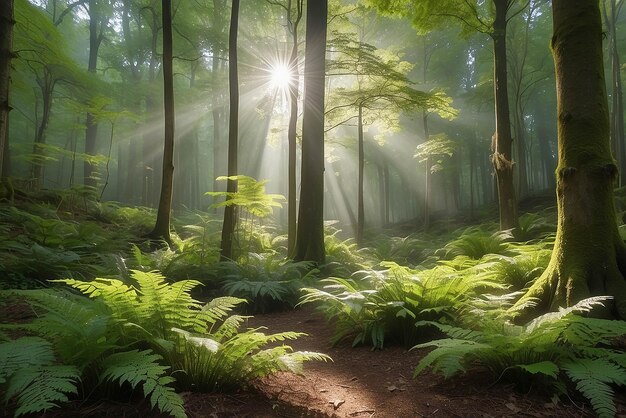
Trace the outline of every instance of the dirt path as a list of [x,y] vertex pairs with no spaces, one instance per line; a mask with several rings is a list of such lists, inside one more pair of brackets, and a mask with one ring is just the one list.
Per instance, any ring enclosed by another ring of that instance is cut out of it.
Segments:
[[[285,417],[469,417],[589,417],[593,416],[588,406],[559,403],[555,405],[544,395],[536,393],[520,394],[513,391],[512,387],[494,383],[489,375],[473,374],[447,382],[438,376],[425,375],[413,380],[412,371],[425,351],[407,351],[400,347],[388,347],[381,351],[373,351],[366,347],[351,348],[347,344],[332,348],[329,343],[333,327],[310,308],[288,312],[260,315],[248,321],[247,327],[267,326],[267,332],[300,331],[310,335],[292,342],[293,349],[324,352],[335,360],[327,363],[318,362],[306,364],[304,376],[283,373],[260,380],[248,390],[233,394],[183,393],[188,414],[190,418],[211,417],[246,417],[250,418]],[[163,416],[154,413],[146,400],[135,403],[123,403],[104,401],[89,405],[76,402],[39,416],[48,418],[87,417],[138,418]],[[618,417],[626,418],[626,396],[623,392],[616,397],[619,411]],[[4,415],[0,405],[0,417]]]
[[310,335],[293,342],[294,349],[324,352],[332,357],[335,362],[308,364],[303,377],[284,373],[264,379],[255,386],[275,404],[273,414],[291,416],[381,417],[498,417],[519,416],[542,417],[579,417],[592,416],[588,407],[551,403],[549,398],[536,393],[522,394],[515,393],[511,387],[493,383],[490,376],[474,375],[448,382],[437,376],[425,375],[413,380],[412,371],[424,352],[407,351],[400,347],[388,347],[381,351],[373,351],[367,347],[352,348],[348,346],[330,347],[329,342],[333,328],[311,309],[306,309],[258,316],[249,321],[249,326],[267,326],[269,332],[296,330]]

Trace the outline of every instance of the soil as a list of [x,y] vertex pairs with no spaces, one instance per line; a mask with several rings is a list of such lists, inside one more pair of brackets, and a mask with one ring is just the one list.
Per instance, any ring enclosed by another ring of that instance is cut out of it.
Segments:
[[[367,347],[352,348],[348,345],[330,346],[332,326],[310,307],[293,311],[260,315],[248,320],[248,327],[266,326],[267,332],[302,331],[309,335],[290,343],[295,350],[319,351],[332,356],[333,362],[312,362],[305,365],[305,375],[282,373],[256,381],[246,390],[232,394],[211,394],[183,393],[189,417],[440,417],[589,417],[593,415],[588,405],[568,400],[553,401],[545,394],[532,390],[528,393],[518,393],[512,387],[494,381],[490,375],[473,372],[459,378],[446,381],[438,376],[427,374],[412,379],[412,370],[426,351],[408,351],[400,347],[387,347],[383,350],[373,351]],[[39,416],[48,417],[157,417],[146,402],[116,403],[108,401],[88,405],[75,403]],[[619,417],[626,417],[626,395],[616,395]]]

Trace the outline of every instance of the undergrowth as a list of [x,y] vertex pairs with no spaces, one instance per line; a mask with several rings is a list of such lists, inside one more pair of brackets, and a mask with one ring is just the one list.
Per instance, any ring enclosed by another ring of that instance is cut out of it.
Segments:
[[[40,313],[32,323],[2,325],[3,329],[19,329],[35,334],[40,338],[25,337],[4,343],[0,348],[13,353],[17,344],[30,344],[43,356],[33,365],[40,371],[28,374],[17,367],[21,358],[0,362],[0,384],[6,388],[5,402],[15,398],[17,414],[44,411],[68,399],[66,394],[77,393],[76,380],[82,381],[80,397],[85,397],[109,384],[141,386],[143,395],[161,411],[176,416],[185,416],[182,398],[174,390],[230,390],[244,386],[253,378],[284,370],[301,372],[302,362],[310,360],[328,360],[327,355],[311,352],[293,352],[289,346],[281,344],[265,348],[269,344],[297,338],[302,333],[288,332],[266,335],[259,329],[240,331],[240,327],[247,317],[231,314],[232,309],[245,301],[232,297],[218,298],[205,305],[191,297],[190,293],[200,282],[188,280],[170,283],[156,272],[132,271],[128,281],[100,277],[92,281],[69,279],[59,280],[89,297],[72,294],[66,290],[46,289],[4,291],[3,296],[24,298]],[[38,379],[43,369],[53,377],[41,383]]]
[[447,378],[478,368],[488,369],[498,380],[510,381],[525,390],[534,385],[548,389],[561,395],[566,394],[573,388],[587,399],[599,417],[612,417],[616,414],[613,386],[626,386],[626,353],[613,347],[614,339],[626,335],[626,322],[584,317],[593,307],[601,304],[608,297],[597,297],[584,300],[572,307],[540,316],[525,326],[520,327],[501,322],[475,329],[461,328],[436,322],[419,322],[417,326],[435,326],[450,337],[419,344],[413,348],[436,347],[421,360],[415,371],[416,376],[430,368]]

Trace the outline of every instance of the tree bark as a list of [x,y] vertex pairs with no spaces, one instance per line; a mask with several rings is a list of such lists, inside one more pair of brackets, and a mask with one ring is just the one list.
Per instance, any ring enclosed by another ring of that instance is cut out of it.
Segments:
[[[102,31],[105,24],[101,21],[102,17],[98,9],[97,0],[89,0],[89,47],[88,72],[95,74],[97,69],[97,64],[99,49],[104,36]],[[91,112],[87,112],[86,118],[85,143],[85,154],[93,157],[96,153],[96,146],[98,125],[95,120],[95,116]],[[97,185],[97,168],[89,160],[85,160],[84,165],[84,185],[95,188]]]
[[358,110],[358,177],[357,200],[357,223],[356,240],[358,245],[363,245],[364,221],[365,223],[364,216],[364,143],[363,120],[363,109],[362,105],[359,105]]
[[[614,205],[613,186],[617,176],[617,168],[611,155],[608,105],[604,80],[602,49],[602,26],[598,0],[553,0],[553,28],[552,47],[556,70],[559,160],[557,170],[558,228],[551,260],[547,268],[513,309],[518,321],[526,320],[534,314],[572,305],[585,298],[597,295],[614,295],[613,315],[622,319],[626,318],[626,248],[618,232]],[[539,303],[532,308],[522,306],[531,298],[537,298]]]
[[297,130],[298,108],[299,85],[298,64],[298,28],[302,15],[303,0],[295,0],[296,4],[296,18],[291,21],[291,12],[292,6],[291,0],[288,2],[289,28],[292,38],[292,47],[289,62],[289,67],[292,74],[292,79],[289,85],[289,90],[290,110],[288,128],[288,220],[288,254],[293,254],[295,249],[297,230],[297,190],[296,177],[297,155]]
[[3,160],[4,162],[4,151],[8,146],[9,130],[8,130],[10,106],[9,97],[11,66],[11,60],[13,56],[12,47],[14,19],[14,0],[3,0],[0,4],[0,173],[5,174]]
[[161,239],[171,245],[170,228],[170,222],[172,202],[174,165],[173,166],[174,148],[175,118],[174,105],[173,74],[172,5],[172,0],[162,0],[163,50],[163,74],[164,96],[164,145],[161,188],[156,221],[155,226],[149,236],[156,239]]
[[612,103],[610,115],[611,119],[611,142],[614,156],[618,162],[620,174],[620,185],[624,185],[624,176],[626,172],[626,146],[624,136],[624,118],[623,114],[624,110],[621,77],[621,67],[617,42],[616,25],[617,27],[618,10],[615,0],[608,0],[610,4],[610,15],[606,9],[607,0],[603,0],[603,8],[606,26],[606,30],[609,38],[608,51],[610,56],[611,74],[611,93]]
[[496,127],[492,150],[492,160],[497,178],[498,200],[500,216],[500,230],[518,228],[517,203],[515,193],[513,179],[512,140],[508,95],[506,37],[507,21],[507,12],[509,0],[493,0],[495,8],[495,16],[492,35],[494,46],[494,76]]
[[325,257],[323,220],[324,196],[324,124],[325,62],[328,0],[320,0],[316,2],[311,1],[307,2],[307,16],[305,62],[304,78],[305,88],[303,117],[301,183],[301,194],[299,207],[298,226],[295,255],[295,260],[306,260],[324,263]]
[[[238,170],[237,163],[238,141],[238,122],[239,100],[237,49],[238,17],[239,11],[239,0],[233,0],[232,4],[229,39],[229,78],[230,100],[229,127],[228,158],[228,177],[236,176]],[[236,223],[236,206],[230,205],[225,207],[224,214],[224,219],[221,238],[221,250],[220,259],[223,261],[229,260],[233,258],[233,239]],[[227,193],[235,193],[237,190],[237,181],[229,179],[227,182]]]

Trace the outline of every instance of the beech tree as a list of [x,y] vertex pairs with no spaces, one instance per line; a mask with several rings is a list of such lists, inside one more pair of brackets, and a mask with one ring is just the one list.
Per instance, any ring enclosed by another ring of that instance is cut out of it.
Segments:
[[[520,321],[528,319],[536,313],[558,309],[563,306],[570,306],[583,299],[595,295],[614,295],[614,315],[626,320],[626,246],[620,236],[617,227],[613,190],[618,171],[611,153],[608,104],[603,69],[602,25],[598,0],[552,0],[553,28],[552,47],[557,81],[558,159],[556,192],[558,207],[558,222],[556,239],[550,263],[544,272],[512,309]],[[538,302],[534,307],[527,305],[534,297]]]
[[325,63],[327,28],[328,0],[307,1],[304,83],[305,86],[302,137],[301,192],[300,197],[296,244],[294,256],[295,261],[306,260],[324,263],[325,257],[323,220],[324,196],[324,127]]

